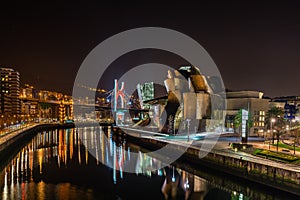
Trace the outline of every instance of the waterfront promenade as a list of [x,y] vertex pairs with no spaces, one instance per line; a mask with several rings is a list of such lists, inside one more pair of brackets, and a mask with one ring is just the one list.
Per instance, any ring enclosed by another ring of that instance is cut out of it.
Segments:
[[[172,151],[183,151],[185,152],[182,158],[188,163],[192,164],[200,165],[242,178],[288,192],[295,194],[300,195],[300,166],[295,164],[290,164],[279,162],[256,156],[246,152],[233,149],[229,146],[228,142],[218,141],[215,145],[213,149],[200,148],[203,146],[207,146],[207,143],[211,142],[215,143],[213,137],[218,137],[212,133],[213,134],[208,134],[205,140],[177,139],[173,137],[172,139],[165,139],[168,137],[161,136],[157,136],[155,132],[147,131],[140,132],[140,130],[126,127],[121,128],[126,132],[125,134],[130,136],[138,143],[146,148],[153,150],[164,147],[167,144],[171,144]],[[194,137],[191,133],[190,138]],[[203,155],[206,157],[200,156],[198,155]],[[205,145],[203,145],[205,141]]]
[[3,144],[21,134],[41,124],[33,123],[31,124],[22,125],[20,128],[15,129],[5,133],[5,134],[0,135],[0,152],[2,149]]
[[[192,148],[199,150],[206,151],[210,151],[211,153],[215,153],[223,156],[230,157],[237,159],[241,159],[242,157],[242,160],[270,166],[284,169],[289,170],[300,173],[300,165],[282,163],[249,154],[242,151],[234,151],[228,144],[228,142],[222,141],[218,141],[215,145],[213,149],[201,149],[203,142],[208,143],[213,141],[208,138],[209,139],[201,140],[192,140],[190,139],[189,141],[182,139],[175,139],[177,138],[170,139],[166,139],[162,136],[157,136],[157,133],[149,131],[143,131],[143,134],[140,135],[140,137],[152,139],[163,142],[180,146]],[[130,131],[135,132],[135,131],[139,132],[139,130],[135,130],[131,128],[122,127],[125,131],[132,132]],[[276,146],[275,148],[273,145],[272,150],[276,150]],[[258,146],[267,148],[266,144],[265,146]],[[190,138],[194,137],[192,136],[192,134]],[[209,136],[212,137],[214,136]]]
[[[235,151],[229,146],[228,141],[223,141],[221,140],[217,142],[212,150],[203,148],[202,144],[214,143],[213,137],[217,137],[217,135],[211,134],[204,140],[192,140],[193,136],[191,133],[189,141],[181,138],[176,139],[176,137],[171,139],[162,134],[157,134],[156,132],[144,131],[127,127],[122,127],[128,134],[136,138],[140,146],[147,145],[157,148],[159,148],[166,144],[172,144],[174,149],[186,149],[185,158],[188,163],[199,164],[206,164],[207,167],[245,178],[249,180],[256,181],[270,186],[290,192],[286,186],[291,189],[292,193],[299,195],[300,165],[282,163],[249,154],[242,151]],[[41,130],[42,128],[53,127],[62,128],[66,125],[58,124],[32,124],[29,126],[20,128],[0,138],[0,150],[7,148],[11,142],[20,141],[23,136],[21,138],[22,133],[34,133],[30,130]],[[198,157],[199,153],[203,153],[203,152],[208,154],[205,158],[201,159]],[[294,181],[291,188],[291,182],[284,181],[287,179]],[[264,176],[264,179],[261,181]]]
[[[289,170],[300,173],[300,165],[282,163],[249,154],[242,151],[235,151],[230,147],[226,141],[218,141],[212,150],[209,150],[211,153],[215,153],[221,155],[238,159],[241,159],[251,162],[267,165],[278,168]],[[182,139],[178,139],[174,138],[170,139],[165,139],[166,134],[159,134],[155,132],[147,131],[141,131],[141,130],[124,127],[121,129],[133,132],[131,133],[138,132],[141,134],[135,136],[146,138],[155,139],[155,140],[180,146],[193,148],[204,151],[208,149],[200,149],[204,141],[202,140],[189,140],[189,141]],[[56,123],[31,123],[33,124],[28,124],[19,128],[8,133],[3,136],[0,136],[0,150],[2,150],[2,145],[6,142],[19,135],[31,129],[40,125],[46,124],[51,125],[58,124]],[[265,144],[253,143],[254,146],[258,148],[267,149],[270,147]],[[209,138],[205,140],[205,144],[212,142]],[[276,146],[271,146],[271,150],[276,151]],[[283,148],[279,147],[279,151],[282,151]],[[296,152],[296,155],[300,155],[300,152]],[[191,137],[192,139],[192,134]]]

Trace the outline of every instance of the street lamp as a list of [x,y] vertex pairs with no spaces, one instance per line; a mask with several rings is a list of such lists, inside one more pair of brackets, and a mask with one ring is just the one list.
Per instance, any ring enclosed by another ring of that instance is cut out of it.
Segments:
[[191,119],[187,119],[187,121],[186,119],[187,123],[188,135],[188,140],[189,142],[190,132],[189,127],[190,129],[190,123]]
[[[272,137],[272,143],[274,143],[274,135],[272,127],[272,124],[275,123],[276,120],[273,118],[271,118],[270,123],[270,129]],[[269,143],[269,151],[270,149],[270,141]]]
[[296,142],[298,142],[298,128],[295,132],[294,145],[294,155],[296,151]]
[[292,127],[292,123],[295,123],[296,121],[297,120],[294,119],[290,120],[289,131],[289,135],[291,135],[291,131],[290,131]]
[[[297,129],[293,131],[294,133],[294,144],[293,145],[294,149],[294,153],[295,155],[296,147],[296,143],[298,136],[298,131],[297,133],[298,129]],[[289,132],[292,127],[291,126],[291,122],[295,123],[297,121],[294,119],[290,121],[290,125],[289,130]],[[291,137],[291,133],[290,131],[290,136],[288,137]]]

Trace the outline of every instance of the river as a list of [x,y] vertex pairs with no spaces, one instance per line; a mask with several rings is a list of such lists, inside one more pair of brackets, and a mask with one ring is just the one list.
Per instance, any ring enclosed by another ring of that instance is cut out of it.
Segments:
[[[280,199],[300,199],[287,193],[237,178],[199,166],[194,166],[180,160],[172,165],[159,169],[163,162],[158,159],[143,154],[146,150],[116,134],[108,127],[84,127],[84,128],[60,129],[39,132],[27,143],[17,149],[18,153],[7,155],[7,160],[0,162],[0,196],[3,200],[12,199],[83,199],[234,199],[238,200],[255,199],[273,200]],[[135,173],[124,172],[125,167],[130,164]]]

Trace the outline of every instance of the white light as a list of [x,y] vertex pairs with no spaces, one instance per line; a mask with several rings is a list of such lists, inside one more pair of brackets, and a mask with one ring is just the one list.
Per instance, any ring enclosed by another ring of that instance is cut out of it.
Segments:
[[189,189],[189,183],[188,179],[186,179],[186,183],[184,184],[184,188],[187,189]]
[[243,200],[243,195],[242,192],[239,196],[239,200]]
[[158,176],[162,176],[162,171],[160,170],[158,170]]
[[175,182],[176,181],[174,176],[173,178],[172,176],[172,182]]

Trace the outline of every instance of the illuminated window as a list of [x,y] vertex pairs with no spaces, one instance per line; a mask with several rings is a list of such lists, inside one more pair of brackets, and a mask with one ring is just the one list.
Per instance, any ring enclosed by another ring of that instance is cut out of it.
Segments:
[[265,115],[265,111],[261,111],[260,110],[259,115],[264,116]]

